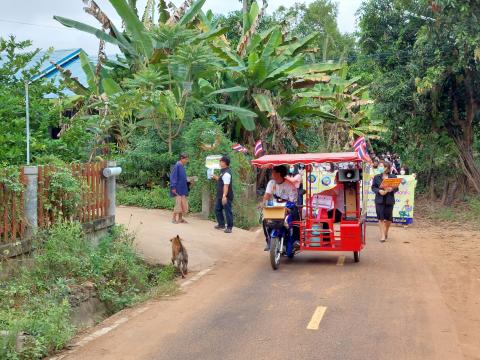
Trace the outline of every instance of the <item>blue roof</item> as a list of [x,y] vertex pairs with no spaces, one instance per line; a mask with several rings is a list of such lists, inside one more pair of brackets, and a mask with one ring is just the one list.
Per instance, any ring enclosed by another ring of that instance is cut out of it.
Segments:
[[[62,76],[59,72],[51,63],[52,61],[62,66],[62,68],[67,69],[72,73],[72,76],[77,78],[82,85],[88,87],[87,78],[81,66],[79,55],[82,49],[62,49],[60,50],[54,50],[40,68],[41,70],[39,74],[34,76],[30,81],[35,81],[42,77],[52,79],[56,85],[59,85],[62,78]],[[26,67],[27,69],[37,63],[47,52],[45,51],[41,51],[33,57],[31,62]],[[71,96],[75,94],[68,89],[62,92],[67,96]],[[52,94],[46,94],[45,98],[54,98],[58,95]],[[90,61],[96,64],[96,60],[89,56]],[[0,60],[0,64],[5,60]]]
[[[62,68],[67,69],[71,72],[73,77],[77,78],[80,83],[88,88],[87,78],[81,66],[79,55],[82,49],[63,49],[53,51],[47,61],[44,62],[40,68],[42,69],[39,75],[36,76],[31,80],[34,81],[42,76],[42,75],[49,79],[53,79],[55,84],[59,85],[62,78],[61,74],[50,62],[52,61],[62,66]],[[46,54],[44,52],[40,52],[37,56],[32,59],[32,64]],[[64,95],[69,96],[76,95],[71,91],[67,89],[63,91]],[[56,98],[57,94],[46,94],[45,98]],[[93,59],[89,56],[90,61],[96,64],[96,59]]]
[[[80,48],[69,53],[63,57],[59,59],[54,59],[54,56],[50,57],[49,62],[52,61],[63,68],[67,68],[72,65],[79,60],[79,56],[81,52]],[[32,77],[31,81],[35,81],[43,77],[50,78],[55,76],[58,72],[57,68],[51,63],[46,68],[42,69],[40,73]],[[56,57],[60,57],[60,52],[55,54],[51,54]]]

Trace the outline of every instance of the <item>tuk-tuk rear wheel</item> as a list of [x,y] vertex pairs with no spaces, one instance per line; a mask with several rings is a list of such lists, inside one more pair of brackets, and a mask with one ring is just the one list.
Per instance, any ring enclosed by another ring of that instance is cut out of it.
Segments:
[[357,250],[355,253],[354,251],[354,260],[357,264],[360,260],[360,254]]

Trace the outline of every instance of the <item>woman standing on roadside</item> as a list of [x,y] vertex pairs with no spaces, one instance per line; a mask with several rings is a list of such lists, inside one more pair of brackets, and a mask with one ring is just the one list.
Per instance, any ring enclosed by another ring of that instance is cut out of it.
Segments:
[[391,178],[396,178],[397,175],[391,174],[391,164],[386,161],[380,161],[378,168],[378,174],[374,177],[372,185],[372,191],[376,194],[375,199],[376,210],[381,236],[380,241],[383,242],[387,239],[390,226],[393,220],[393,209],[395,202],[395,198],[394,193],[398,191],[398,188],[383,188],[381,185],[384,179]]

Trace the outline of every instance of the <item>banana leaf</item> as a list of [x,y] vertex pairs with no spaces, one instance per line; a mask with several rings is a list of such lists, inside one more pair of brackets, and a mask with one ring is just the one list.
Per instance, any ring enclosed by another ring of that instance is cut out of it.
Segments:
[[80,61],[82,69],[84,72],[87,78],[87,82],[89,86],[91,91],[94,92],[98,93],[96,90],[97,86],[96,81],[95,70],[88,57],[83,50],[80,53]]
[[227,88],[214,91],[208,94],[207,97],[209,97],[218,94],[232,93],[239,92],[244,92],[248,90],[249,89],[244,87],[238,86],[234,86],[236,87]]
[[299,65],[303,60],[303,55],[298,55],[295,57],[290,61],[284,64],[277,68],[266,77],[265,80],[273,79],[274,78],[285,73],[289,73],[299,66]]
[[62,17],[58,16],[54,16],[54,19],[61,23],[63,25],[67,27],[72,28],[91,34],[95,36],[100,40],[119,46],[122,50],[132,55],[136,54],[131,46],[120,41],[114,37],[106,33],[100,29],[94,27],[77,21]]
[[214,53],[229,64],[235,63],[234,64],[235,66],[239,66],[244,67],[245,65],[242,60],[237,54],[232,52],[226,48],[213,45],[211,45],[211,47]]
[[275,50],[282,42],[282,35],[280,27],[276,27],[272,32],[269,37],[268,41],[262,53],[262,58],[267,58],[273,54],[274,54]]
[[318,37],[319,33],[315,32],[311,34],[298,41],[297,41],[292,44],[287,46],[284,54],[287,55],[295,55],[300,51],[304,49],[304,47],[308,45],[314,40]]
[[344,64],[334,64],[319,63],[313,64],[304,65],[297,67],[293,69],[288,72],[289,75],[298,76],[302,76],[310,74],[319,73],[327,73],[336,71],[344,68]]
[[102,80],[102,85],[105,92],[108,96],[112,96],[118,93],[122,92],[122,90],[120,86],[111,78],[107,78]]
[[145,57],[150,57],[153,53],[153,47],[152,42],[150,38],[147,34],[144,26],[133,10],[128,4],[125,0],[110,0],[110,2],[124,22],[127,29],[132,35],[135,40],[140,44],[144,51]]
[[206,40],[217,37],[224,34],[228,32],[228,27],[223,27],[221,28],[217,28],[201,34],[196,36],[192,41],[193,42],[197,42],[202,40]]
[[256,113],[244,108],[236,106],[221,104],[215,103],[208,106],[215,108],[219,110],[223,110],[231,112],[235,114],[240,120],[244,128],[248,131],[252,131],[255,129],[255,125],[254,118],[258,116]]
[[190,22],[197,16],[200,11],[206,0],[198,0],[192,4],[179,21],[178,24],[181,25],[186,25]]
[[276,114],[276,111],[273,104],[271,97],[267,95],[263,94],[253,94],[252,96],[254,99],[260,111],[269,113],[268,114],[268,116],[272,116]]

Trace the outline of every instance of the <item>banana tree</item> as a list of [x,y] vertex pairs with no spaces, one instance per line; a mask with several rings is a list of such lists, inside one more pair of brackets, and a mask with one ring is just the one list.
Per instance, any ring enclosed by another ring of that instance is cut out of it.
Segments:
[[332,76],[328,84],[317,84],[311,89],[297,93],[296,98],[312,101],[316,100],[322,102],[321,110],[329,114],[336,120],[329,126],[324,127],[328,133],[325,137],[328,138],[327,145],[328,149],[332,151],[348,148],[355,136],[364,136],[371,139],[378,138],[381,133],[386,131],[381,122],[371,118],[373,102],[369,97],[368,86],[359,87],[358,82],[360,78],[347,79],[347,68],[346,68]]
[[302,39],[293,38],[283,33],[281,27],[274,27],[262,33],[257,33],[256,28],[263,13],[255,0],[244,18],[244,33],[235,52],[231,49],[228,43],[212,43],[212,49],[224,62],[228,70],[224,77],[227,88],[242,87],[248,89],[243,93],[229,94],[225,101],[232,105],[249,109],[257,114],[257,118],[243,116],[239,114],[224,114],[221,118],[236,137],[240,137],[245,142],[253,143],[255,136],[271,137],[272,151],[285,151],[285,141],[296,148],[301,144],[295,135],[297,129],[306,125],[306,118],[314,116],[335,119],[332,115],[321,110],[318,101],[300,99],[295,96],[301,89],[311,87],[317,84],[328,84],[333,73],[343,68],[342,64],[333,64],[307,63],[305,54],[310,44],[319,35],[314,33]]
[[217,90],[222,84],[218,75],[223,69],[220,59],[213,54],[207,42],[210,32],[200,32],[196,29],[189,29],[180,24],[170,25],[165,24],[158,27],[154,32],[152,36],[155,42],[155,50],[150,63],[143,69],[135,74],[133,78],[125,80],[125,85],[130,91],[141,94],[142,101],[138,105],[138,117],[143,119],[138,125],[152,127],[156,130],[160,138],[166,142],[171,153],[173,140],[178,137],[187,123],[196,117],[209,115],[213,109],[219,109],[226,112],[240,113],[245,116],[256,117],[255,113],[242,108],[216,102],[216,95],[221,94],[245,91],[247,89],[238,87]]
[[[97,64],[98,72],[87,56],[83,51],[80,54],[80,60],[82,68],[87,80],[87,84],[83,85],[78,79],[73,77],[71,72],[56,65],[62,75],[64,83],[75,95],[64,100],[64,107],[73,109],[76,112],[70,121],[82,121],[88,124],[88,128],[93,135],[91,158],[95,152],[97,148],[104,145],[105,139],[109,136],[113,136],[117,145],[120,150],[125,149],[129,138],[135,129],[133,115],[137,102],[130,97],[126,97],[121,87],[110,76],[107,70]],[[61,133],[68,131],[68,126],[64,126]]]
[[[84,0],[87,6],[83,9],[92,16],[102,25],[100,29],[90,25],[60,16],[54,16],[54,19],[61,23],[62,25],[88,33],[95,36],[101,41],[117,46],[123,54],[127,60],[130,68],[137,69],[149,62],[154,52],[154,39],[152,38],[150,30],[161,24],[167,24],[172,25],[176,23],[185,25],[193,21],[197,16],[206,0],[187,1],[183,6],[176,8],[171,3],[168,8],[165,1],[147,0],[143,15],[139,17],[135,0],[108,0],[122,20],[124,31],[115,26],[106,13],[101,10],[97,3],[93,0]],[[157,21],[155,21],[155,9],[158,7],[159,16]]]

